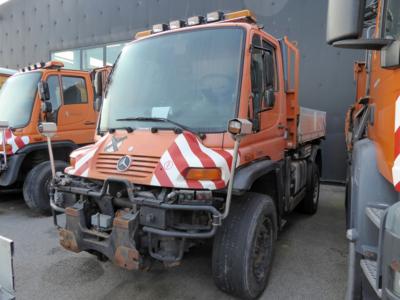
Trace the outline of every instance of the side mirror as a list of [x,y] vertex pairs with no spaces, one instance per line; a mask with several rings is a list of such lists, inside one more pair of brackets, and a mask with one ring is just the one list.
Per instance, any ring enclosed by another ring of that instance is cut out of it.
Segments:
[[338,41],[352,39],[356,39],[360,38],[363,32],[363,28],[364,16],[366,4],[366,0],[329,0],[328,8],[327,25],[327,43],[332,44]]
[[57,127],[56,123],[44,122],[39,125],[39,132],[44,136],[50,138],[56,135],[57,131]]
[[46,101],[50,100],[50,93],[48,83],[45,81],[40,81],[38,84],[38,90],[40,98],[42,101]]
[[102,97],[97,97],[94,101],[94,109],[96,112],[100,112],[102,104]]
[[266,86],[269,87],[273,87],[274,85],[274,61],[272,53],[268,52],[265,52],[264,61],[264,69],[266,73]]
[[369,20],[374,18],[375,13],[371,6],[366,7],[366,0],[329,0],[328,9],[327,32],[327,43],[336,47],[352,49],[373,50],[380,50],[384,47],[392,43],[394,39],[366,38],[361,38],[363,34],[363,30],[364,20]]
[[94,82],[93,82],[95,94],[95,98],[102,97],[103,95],[103,74],[100,70],[100,72],[96,72],[94,78]]
[[[262,70],[263,66],[262,63],[263,63],[261,50],[260,52],[254,53],[253,55],[252,62],[252,66],[251,70],[252,70],[251,74],[252,78],[251,83],[252,81],[252,92],[256,94],[258,94],[262,92],[263,82],[262,74],[263,74]],[[257,56],[259,56],[259,59],[257,59]]]
[[95,111],[98,112],[100,111],[102,105],[103,95],[103,73],[100,71],[95,73],[93,82],[95,95],[94,108]]
[[41,111],[44,113],[51,113],[53,111],[52,104],[52,103],[48,101],[43,101],[41,107]]
[[228,132],[235,136],[241,136],[246,135],[252,133],[253,125],[254,124],[250,121],[246,119],[242,119],[236,118],[238,119],[233,119],[228,122]]
[[275,93],[274,89],[271,88],[266,91],[264,98],[264,108],[262,109],[272,109],[274,107],[275,103]]

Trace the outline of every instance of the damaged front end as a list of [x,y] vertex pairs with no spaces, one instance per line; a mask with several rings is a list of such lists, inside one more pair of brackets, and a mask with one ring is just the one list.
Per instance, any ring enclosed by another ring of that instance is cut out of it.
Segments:
[[59,229],[61,245],[68,250],[75,252],[86,251],[94,254],[103,259],[107,258],[119,266],[130,270],[146,268],[149,257],[163,262],[167,265],[175,265],[181,260],[185,251],[200,240],[213,237],[222,221],[222,211],[225,201],[224,193],[216,191],[212,192],[207,190],[186,190],[135,185],[126,180],[118,178],[110,178],[103,182],[58,174],[55,180],[54,191],[51,195],[51,201],[53,208],[67,207],[64,210],[66,217],[65,226],[59,226],[56,214],[54,220]]

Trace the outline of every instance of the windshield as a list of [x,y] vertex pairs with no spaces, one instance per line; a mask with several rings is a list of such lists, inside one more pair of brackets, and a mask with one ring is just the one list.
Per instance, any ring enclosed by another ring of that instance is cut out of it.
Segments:
[[115,67],[104,103],[101,118],[100,130],[104,131],[109,129],[122,127],[145,128],[153,127],[170,128],[171,124],[167,122],[162,123],[158,122],[131,120],[137,118],[164,118],[183,125],[198,132],[221,132],[226,130],[228,120],[235,116],[240,87],[242,56],[244,41],[244,29],[228,27],[227,28],[195,30],[173,33],[140,41],[133,43],[124,49]]
[[37,89],[37,85],[41,77],[41,72],[35,72],[33,73],[29,73],[18,75],[8,78],[0,91],[0,121],[8,121],[10,126],[14,128],[20,128],[26,126],[30,119],[34,101]]

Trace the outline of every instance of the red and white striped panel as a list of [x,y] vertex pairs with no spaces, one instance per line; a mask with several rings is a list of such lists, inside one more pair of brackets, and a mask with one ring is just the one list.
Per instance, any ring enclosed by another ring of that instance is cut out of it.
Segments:
[[395,106],[395,129],[394,127],[395,132],[394,149],[394,158],[395,158],[392,170],[393,183],[397,191],[400,191],[400,96],[399,96],[396,101]]
[[89,172],[90,162],[93,157],[99,148],[98,146],[106,139],[108,135],[106,135],[94,144],[83,147],[78,149],[74,151],[70,154],[70,158],[75,158],[75,165],[73,168],[72,166],[68,167],[64,170],[65,173],[71,175],[84,177],[88,177]]
[[[151,181],[151,185],[156,186],[182,188],[205,189],[213,190],[225,188],[231,176],[230,169],[233,159],[233,150],[218,150],[205,147],[194,134],[184,132],[177,137],[174,142],[162,156],[156,168]],[[216,167],[221,168],[221,172],[222,176],[221,180],[215,181],[200,181],[186,180],[184,177],[184,171],[189,167],[198,168],[211,168]],[[239,158],[238,163],[239,166]]]
[[[6,144],[11,146],[11,150],[6,153],[9,155],[14,154],[20,149],[24,147],[29,144],[30,140],[29,136],[15,136],[11,130],[9,129],[8,128],[5,132],[5,140]],[[0,131],[0,145],[2,145],[3,141],[3,131]]]

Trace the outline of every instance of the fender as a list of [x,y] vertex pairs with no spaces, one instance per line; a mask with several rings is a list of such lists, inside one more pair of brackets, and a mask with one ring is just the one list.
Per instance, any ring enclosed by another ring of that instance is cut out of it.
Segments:
[[[41,142],[42,143],[28,144],[24,148],[20,149],[17,153],[13,155],[8,157],[8,169],[4,172],[0,174],[0,186],[9,186],[13,184],[17,181],[21,166],[27,155],[35,151],[47,151],[47,143]],[[70,149],[71,152],[79,146],[70,141],[57,141],[52,143],[52,148],[55,149],[65,148],[66,149]]]
[[[23,148],[18,151],[17,154],[28,154],[34,151],[43,150],[48,150],[46,142],[41,142],[39,143],[29,144],[27,145]],[[72,153],[72,151],[78,148],[78,145],[77,145],[71,141],[54,141],[56,142],[52,142],[52,148],[55,149],[63,148],[70,149]]]
[[322,150],[321,149],[320,145],[315,145],[315,143],[312,147],[311,154],[308,160],[311,162],[315,162],[316,160],[316,156],[317,158],[318,151]]
[[250,190],[254,182],[261,177],[271,172],[276,172],[278,176],[281,172],[282,167],[281,166],[283,163],[269,160],[261,160],[249,164],[242,167],[237,170],[234,179],[233,187],[234,191],[238,193],[242,193]]
[[239,195],[243,194],[248,191],[250,191],[256,181],[260,178],[272,172],[275,174],[277,187],[276,194],[277,198],[275,202],[278,214],[281,215],[285,210],[283,198],[285,193],[284,190],[284,174],[285,170],[283,161],[261,160],[249,164],[242,167],[237,170],[235,176],[233,184],[233,189],[234,193]]

